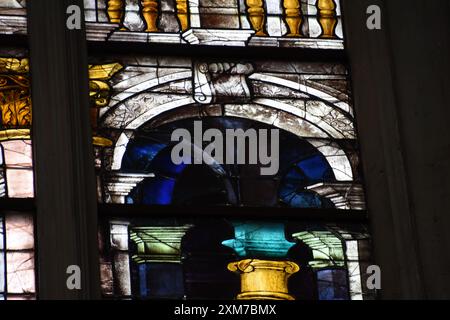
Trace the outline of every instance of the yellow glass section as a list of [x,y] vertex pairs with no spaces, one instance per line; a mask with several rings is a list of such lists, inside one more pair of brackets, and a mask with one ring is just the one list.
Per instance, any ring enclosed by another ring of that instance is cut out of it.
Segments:
[[302,17],[300,5],[300,0],[283,0],[283,4],[285,11],[285,16],[286,14],[285,20],[288,26],[289,30],[288,36],[297,37],[301,36],[301,31],[300,29],[302,21]]
[[233,272],[240,274],[241,280],[241,291],[236,298],[239,300],[294,300],[294,297],[289,294],[288,289],[288,278],[293,274],[299,271],[300,267],[296,263],[288,261],[277,261],[253,259],[247,259],[228,264],[228,269]]
[[[0,101],[1,123],[3,130],[0,131],[0,141],[19,139],[30,139],[30,129],[32,122],[32,108],[29,78],[28,74],[29,70],[29,62],[27,58],[20,59],[7,57],[0,57]],[[115,74],[124,67],[118,63],[112,63],[101,65],[89,65],[89,80],[91,107],[95,108],[99,108],[107,106],[109,102],[110,91],[111,89],[107,81]],[[98,136],[93,136],[93,144],[97,146],[103,147],[112,146],[112,141],[106,138]],[[95,127],[97,118],[97,113],[93,111],[91,120]]]
[[317,4],[319,11],[319,23],[322,29],[322,33],[321,38],[335,38],[335,29],[337,24],[336,11],[336,5],[333,0],[318,0]]
[[246,4],[248,7],[247,11],[249,19],[256,36],[267,36],[267,35],[264,30],[265,20],[265,15],[264,4],[263,0],[246,0]]

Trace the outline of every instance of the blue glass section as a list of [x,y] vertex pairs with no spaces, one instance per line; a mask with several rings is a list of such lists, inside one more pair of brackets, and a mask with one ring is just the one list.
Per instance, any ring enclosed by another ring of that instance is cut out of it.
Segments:
[[[143,172],[155,174],[156,178],[149,178],[142,182],[126,199],[126,203],[130,204],[137,203],[166,205],[177,201],[177,196],[173,194],[176,182],[182,176],[189,165],[184,164],[178,165],[174,164],[171,159],[171,147],[170,136],[165,133],[179,127],[184,127],[191,131],[193,130],[193,121],[189,119],[170,124],[157,132],[142,132],[128,144],[127,148],[122,161],[122,171],[137,173]],[[307,141],[282,131],[280,137],[280,171],[281,185],[277,191],[279,199],[285,204],[292,207],[312,208],[333,207],[332,203],[311,192],[306,191],[305,187],[322,181],[335,181],[334,173],[324,156],[312,145]],[[204,129],[211,128],[246,128],[253,126],[253,121],[231,118],[211,118],[204,122]],[[209,167],[219,176],[226,176],[226,168],[217,164]],[[190,185],[185,183],[182,188]],[[182,201],[192,201],[187,198]],[[211,201],[224,201],[213,199]]]
[[279,191],[279,197],[287,204],[292,207],[303,208],[313,208],[332,207],[332,204],[314,193],[303,189],[307,186],[324,181],[332,181],[336,179],[330,166],[322,154],[317,154],[313,156],[300,161],[288,171],[282,181]]
[[347,274],[346,270],[336,269],[326,269],[317,271],[318,291],[319,300],[349,300],[349,289],[347,283]]
[[154,159],[151,164],[150,168],[151,172],[171,177],[175,177],[182,173],[187,166],[186,164],[180,164],[178,165],[173,163],[171,157],[171,148],[169,147],[160,152]]
[[139,265],[139,278],[141,298],[162,298],[179,299],[184,296],[183,269],[181,264],[167,263],[147,263]]
[[294,193],[292,197],[290,198],[289,203],[291,207],[300,208],[320,208],[324,206],[322,200],[320,196],[314,193],[310,192],[297,192],[299,193]]
[[147,180],[142,183],[140,189],[142,193],[143,200],[143,204],[152,205],[165,205],[170,204],[172,200],[172,196],[176,181],[170,178],[158,176]]
[[[122,167],[124,171],[135,172],[143,172],[154,173],[157,177],[144,180],[139,186],[137,191],[133,193],[136,197],[139,193],[142,197],[142,203],[149,205],[166,205],[171,204],[173,192],[176,183],[175,178],[183,172],[187,165],[183,164],[177,165],[172,162],[171,157],[171,148],[165,144],[152,142],[147,140],[139,140],[130,143],[124,156],[122,163]],[[133,196],[126,197],[126,203],[131,204],[135,203]]]
[[235,239],[226,240],[221,243],[233,249],[240,258],[285,258],[290,248],[296,244],[285,240],[284,224],[280,223],[272,223],[240,222],[232,222],[235,229]]
[[281,186],[280,187],[279,193],[280,197],[284,200],[288,197],[292,197],[293,193],[297,192],[300,188],[303,188],[303,183],[306,179],[305,175],[299,170],[297,170],[293,169],[288,172],[284,178]]
[[297,163],[297,165],[302,171],[305,174],[306,178],[312,182],[315,181],[334,180],[334,175],[330,166],[323,155],[320,154],[303,160]]
[[134,202],[133,198],[129,196],[128,195],[125,199],[125,203],[128,204],[133,204]]
[[152,143],[141,141],[133,141],[128,145],[122,161],[122,167],[124,170],[128,170],[140,172],[146,172],[150,171],[150,165],[152,161],[156,156],[166,145],[161,143]]
[[139,290],[141,297],[145,297],[148,296],[147,283],[147,273],[146,264],[140,264],[138,265],[139,275]]

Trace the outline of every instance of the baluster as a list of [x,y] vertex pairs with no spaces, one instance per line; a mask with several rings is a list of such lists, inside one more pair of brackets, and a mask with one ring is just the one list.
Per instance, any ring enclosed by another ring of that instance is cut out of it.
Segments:
[[322,38],[335,38],[335,29],[337,22],[336,13],[335,8],[336,10],[336,5],[333,0],[318,0],[317,4],[319,12],[319,17],[318,19],[323,31],[321,37]]
[[299,0],[283,0],[283,4],[285,11],[285,20],[289,28],[289,32],[286,36],[297,37],[302,36],[300,28],[302,21],[302,14]]
[[177,15],[180,25],[181,31],[185,31],[189,28],[188,15],[188,7],[187,0],[176,0]]
[[263,6],[264,4],[263,0],[246,0],[246,4],[248,7],[247,11],[249,19],[253,29],[254,29],[256,33],[254,34],[257,36],[267,36],[267,35],[264,31],[265,18],[265,14]]
[[122,20],[124,15],[125,10],[124,9],[124,1],[126,0],[108,0],[107,7],[107,12],[109,20],[112,23],[122,24]]
[[143,0],[141,1],[143,9],[142,10],[142,14],[145,20],[146,24],[146,32],[157,32],[159,31],[157,27],[158,11],[158,4],[157,0]]

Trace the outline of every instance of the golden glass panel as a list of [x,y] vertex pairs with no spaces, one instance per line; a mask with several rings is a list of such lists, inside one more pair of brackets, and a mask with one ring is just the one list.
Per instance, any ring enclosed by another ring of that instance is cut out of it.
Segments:
[[159,31],[157,27],[158,11],[158,2],[155,0],[143,0],[141,1],[143,9],[142,10],[142,14],[145,20],[146,24],[146,32],[157,32]]
[[288,278],[293,274],[299,271],[300,267],[296,263],[288,261],[277,261],[253,259],[247,259],[228,264],[228,269],[241,275],[241,291],[236,298],[239,300],[294,300],[294,297],[289,294],[288,289]]
[[5,141],[10,140],[21,139],[26,140],[30,139],[30,129],[9,129],[5,130],[1,130],[0,133],[0,141]]
[[181,31],[185,31],[189,28],[188,11],[188,5],[187,0],[176,0],[177,15],[180,25]]
[[287,26],[288,24],[289,31],[287,35],[293,37],[297,37],[301,36],[301,29],[300,29],[302,21],[302,14],[300,6],[300,0],[284,0],[283,5],[285,12],[285,19]]
[[267,36],[267,35],[264,30],[265,20],[265,15],[264,4],[263,0],[246,0],[246,4],[248,7],[247,11],[249,19],[256,36]]
[[120,24],[122,21],[124,14],[124,4],[125,0],[108,0],[107,7],[107,11],[109,20],[111,23],[115,23]]
[[31,125],[31,99],[29,91],[29,81],[26,74],[29,71],[28,60],[26,59],[6,58],[0,58],[0,108],[3,128],[8,128],[27,127]]
[[321,38],[335,38],[335,29],[337,24],[336,11],[336,5],[333,0],[318,0],[317,4],[319,11],[319,16],[318,20],[323,32],[322,33]]

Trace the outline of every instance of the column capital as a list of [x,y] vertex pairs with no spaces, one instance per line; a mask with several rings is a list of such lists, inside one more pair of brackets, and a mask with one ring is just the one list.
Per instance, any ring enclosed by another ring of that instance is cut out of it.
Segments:
[[246,259],[241,261],[233,262],[228,264],[228,269],[233,272],[240,274],[241,278],[241,291],[236,298],[239,300],[294,300],[294,297],[288,293],[288,278],[293,274],[299,271],[300,269],[299,265],[290,261],[279,261],[252,259]]
[[269,258],[285,258],[290,248],[296,244],[285,239],[284,223],[265,223],[243,222],[236,222],[238,221],[232,223],[235,229],[235,239],[226,240],[222,242],[222,244],[233,249],[240,258],[248,257]]
[[133,255],[132,258],[136,263],[161,262],[174,263],[181,263],[181,243],[182,239],[186,233],[193,225],[188,224],[180,226],[168,226],[146,227],[135,227],[130,230],[130,239],[137,245],[137,254]]

